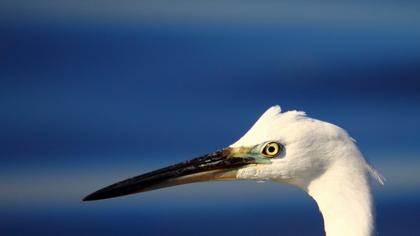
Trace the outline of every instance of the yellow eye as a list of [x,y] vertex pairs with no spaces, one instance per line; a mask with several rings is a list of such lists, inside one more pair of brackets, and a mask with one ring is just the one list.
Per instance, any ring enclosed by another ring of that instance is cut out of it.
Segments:
[[265,145],[262,150],[262,154],[267,157],[272,158],[278,156],[278,155],[281,151],[282,150],[282,146],[279,144],[275,142],[270,142]]

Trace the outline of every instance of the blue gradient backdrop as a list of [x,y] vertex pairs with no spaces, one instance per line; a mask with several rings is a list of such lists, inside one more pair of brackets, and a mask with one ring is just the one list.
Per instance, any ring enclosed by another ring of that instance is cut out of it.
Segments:
[[102,1],[42,1],[1,1],[0,9],[0,235],[323,235],[322,219],[314,202],[300,190],[272,183],[236,182],[194,184],[100,202],[82,203],[81,198],[92,191],[121,179],[225,147],[240,137],[270,105],[280,104],[283,110],[297,109],[306,111],[309,116],[331,122],[343,127],[356,139],[363,153],[388,179],[385,186],[374,185],[379,235],[420,235],[420,229],[420,131],[418,123],[420,119],[420,5],[413,1],[333,3],[254,1]]

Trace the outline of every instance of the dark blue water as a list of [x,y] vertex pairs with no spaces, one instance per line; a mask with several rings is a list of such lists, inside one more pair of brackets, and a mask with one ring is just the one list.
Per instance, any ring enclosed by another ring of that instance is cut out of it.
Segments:
[[0,235],[259,235],[263,234],[288,235],[323,235],[322,219],[314,202],[301,191],[273,184],[239,183],[198,184],[97,203],[81,203],[80,199],[93,190],[121,179],[225,147],[239,138],[268,107],[279,103],[284,110],[305,110],[309,116],[331,122],[343,127],[356,139],[363,153],[389,180],[384,187],[375,185],[378,235],[419,235],[420,189],[419,173],[420,135],[418,122],[420,118],[420,29],[401,14],[390,26],[374,20],[366,24],[357,20],[338,23],[306,20],[293,22],[249,23],[207,23],[184,20],[172,21],[165,18],[158,20],[97,21],[83,18],[76,20],[23,16],[12,11],[2,15],[0,26],[0,193]]
[[[187,206],[172,206],[167,203],[150,206],[145,206],[140,203],[129,206],[115,205],[111,207],[103,205],[97,206],[80,205],[69,208],[64,207],[50,208],[40,207],[31,209],[3,210],[0,218],[2,223],[0,231],[2,235],[117,235],[123,234],[128,235],[226,235],[236,234],[247,235],[273,234],[278,235],[322,235],[323,231],[322,224],[322,219],[314,203],[302,206],[271,202],[270,203],[253,205],[251,201],[246,204],[238,204],[228,205],[224,201],[215,199],[211,206],[194,203]],[[420,216],[418,203],[403,203],[391,204],[384,202],[378,202],[378,209],[377,226],[379,235],[416,235],[420,233],[417,223]]]

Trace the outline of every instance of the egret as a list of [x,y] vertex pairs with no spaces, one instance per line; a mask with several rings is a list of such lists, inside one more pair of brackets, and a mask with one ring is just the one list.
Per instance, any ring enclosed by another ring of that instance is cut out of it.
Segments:
[[357,147],[354,140],[348,135],[346,131],[336,125],[308,117],[304,112],[298,111],[281,112],[280,106],[273,106],[264,113],[244,136],[227,148],[187,161],[143,174],[111,185],[101,189],[85,197],[84,201],[99,200],[189,183],[214,180],[267,180],[294,185],[302,189],[315,200],[324,220],[324,229],[327,236],[363,236],[372,235],[374,231],[374,222],[373,205],[369,177],[372,176],[383,185],[383,179],[377,171],[369,165]]

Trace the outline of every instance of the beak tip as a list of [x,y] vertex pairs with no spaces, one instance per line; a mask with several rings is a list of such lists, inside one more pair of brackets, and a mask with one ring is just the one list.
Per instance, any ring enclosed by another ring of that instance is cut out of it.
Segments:
[[86,196],[82,199],[83,202],[92,201],[99,200],[107,198],[110,198],[105,196],[102,194],[103,193],[98,191],[93,193],[92,193]]
[[92,194],[85,196],[82,200],[83,202],[90,201],[99,200],[97,199],[92,195],[94,194]]
[[91,201],[102,200],[106,199],[113,198],[126,195],[131,194],[131,192],[119,191],[118,192],[114,191],[114,189],[113,185],[106,187],[90,194],[86,196],[81,200],[84,202]]

